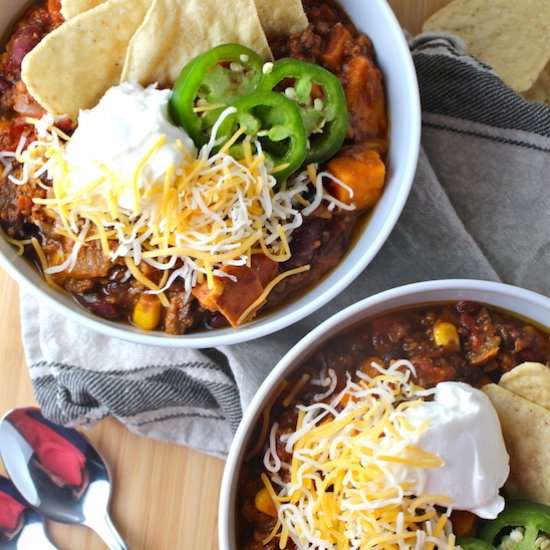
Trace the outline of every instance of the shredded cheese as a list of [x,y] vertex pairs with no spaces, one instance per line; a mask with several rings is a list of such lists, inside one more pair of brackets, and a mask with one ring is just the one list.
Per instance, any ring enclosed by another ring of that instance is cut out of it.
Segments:
[[[20,179],[9,173],[8,177],[13,184],[22,185],[29,182],[47,189],[46,199],[34,199],[35,204],[45,206],[55,219],[57,232],[81,244],[73,248],[74,254],[62,263],[45,269],[56,274],[64,269],[70,273],[83,240],[79,237],[86,226],[86,241],[99,240],[104,254],[114,261],[122,257],[130,274],[158,296],[165,307],[169,302],[164,294],[177,279],[182,279],[187,292],[204,279],[212,289],[215,277],[228,276],[222,268],[233,265],[250,265],[251,254],[260,252],[277,263],[290,259],[290,242],[294,231],[302,225],[304,215],[308,215],[325,199],[331,209],[337,206],[337,200],[325,193],[322,182],[327,173],[318,173],[314,164],[279,187],[273,174],[282,167],[274,167],[264,153],[259,141],[243,143],[244,158],[238,161],[229,154],[229,148],[246,131],[242,127],[220,150],[216,150],[216,133],[224,118],[234,111],[230,107],[222,113],[214,126],[210,140],[196,155],[179,140],[173,147],[180,153],[181,163],[169,165],[161,176],[149,166],[167,143],[167,136],[163,134],[136,163],[131,179],[127,182],[108,166],[96,162],[99,176],[88,184],[80,187],[73,185],[73,167],[64,152],[69,138],[57,128],[51,116],[28,120],[35,128],[38,139],[27,146],[23,137],[15,152],[0,152],[5,173],[11,172],[14,161],[23,166]],[[308,270],[308,265],[282,273],[267,286],[262,294],[242,315],[239,322],[244,322],[263,304],[274,286],[287,277]],[[142,262],[166,273],[160,286],[149,280],[138,265]],[[303,196],[312,188],[315,192],[313,202],[304,201]]]
[[237,326],[243,323],[251,313],[258,309],[265,301],[267,297],[274,287],[287,277],[301,273],[309,270],[311,266],[307,265],[292,269],[280,274],[270,281],[261,294],[242,314],[237,322]]
[[[402,418],[407,407],[419,406],[428,393],[408,381],[414,366],[407,360],[396,361],[389,369],[378,366],[379,375],[371,377],[363,373],[355,380],[348,376],[345,388],[336,394],[332,384],[328,402],[319,401],[297,407],[299,412],[295,432],[277,434],[278,426],[272,429],[264,461],[267,473],[262,474],[262,480],[273,500],[277,514],[277,523],[263,544],[278,537],[280,549],[290,540],[300,549],[383,549],[451,550],[456,547],[447,513],[441,513],[434,503],[447,502],[450,508],[453,500],[441,495],[419,495],[426,469],[443,465],[441,458],[416,447],[414,443],[426,426],[414,428]],[[284,465],[277,455],[277,438],[286,443],[285,451],[293,453],[291,465]]]
[[134,277],[137,280],[152,291],[158,292],[158,296],[163,306],[168,307],[169,303],[165,295],[156,284],[148,279],[137,267],[132,259],[127,257],[125,261],[127,267],[130,272]]
[[48,272],[48,263],[44,252],[40,244],[36,238],[32,238],[31,243],[35,251],[41,266],[44,276],[44,278],[49,286],[60,292],[64,292],[64,290],[53,280],[51,276]]
[[25,249],[24,245],[27,244],[31,244],[30,240],[24,242],[16,239],[14,239],[5,234],[3,230],[0,225],[0,236],[6,240],[7,242],[11,244],[17,248],[17,253],[19,256],[23,255]]

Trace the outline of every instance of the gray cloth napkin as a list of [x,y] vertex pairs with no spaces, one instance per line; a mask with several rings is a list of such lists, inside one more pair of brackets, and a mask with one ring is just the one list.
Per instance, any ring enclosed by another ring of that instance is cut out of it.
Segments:
[[443,278],[476,278],[506,282],[550,295],[550,108],[527,102],[505,86],[490,68],[465,55],[461,42],[451,37],[422,35],[410,42],[421,88],[423,111],[422,150],[411,194],[399,222],[379,254],[355,282],[324,308],[288,329],[251,342],[223,348],[203,350],[157,349],[107,338],[71,322],[44,307],[28,294],[21,300],[23,337],[35,394],[47,417],[65,425],[88,425],[108,415],[114,415],[131,430],[152,438],[174,441],[220,457],[226,453],[242,413],[268,372],[294,343],[323,320],[351,304],[381,290],[416,281]]

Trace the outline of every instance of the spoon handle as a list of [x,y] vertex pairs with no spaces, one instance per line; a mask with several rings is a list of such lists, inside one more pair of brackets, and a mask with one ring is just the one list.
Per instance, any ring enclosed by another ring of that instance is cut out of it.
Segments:
[[[38,548],[41,550],[59,550],[57,546],[53,545],[46,534],[42,522],[33,522],[26,525],[17,539],[16,543],[12,548],[16,550],[32,550]],[[0,544],[0,548],[4,548],[1,542]],[[6,548],[10,548],[9,543]]]
[[102,518],[98,516],[97,520],[86,524],[97,533],[111,550],[129,550],[127,546],[118,532],[107,513]]

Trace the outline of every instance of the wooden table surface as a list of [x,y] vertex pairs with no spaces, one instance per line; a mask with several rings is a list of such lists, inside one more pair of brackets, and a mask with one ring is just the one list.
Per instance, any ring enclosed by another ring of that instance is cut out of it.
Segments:
[[[208,550],[217,548],[217,506],[223,462],[176,445],[150,440],[134,435],[112,418],[101,422],[86,434],[98,448],[111,466],[114,480],[114,493],[111,505],[112,517],[131,550]],[[19,294],[17,284],[0,268],[0,415],[12,407],[35,404],[23,352],[19,323]],[[60,525],[49,523],[51,538],[61,550],[92,550],[105,548],[100,539],[85,527]],[[412,33],[418,32],[424,19],[450,0],[389,0],[402,25]]]

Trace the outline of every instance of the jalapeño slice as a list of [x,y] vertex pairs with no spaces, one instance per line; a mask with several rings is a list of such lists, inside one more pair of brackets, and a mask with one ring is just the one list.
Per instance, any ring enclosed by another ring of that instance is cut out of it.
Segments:
[[222,111],[240,97],[253,91],[259,82],[264,61],[256,52],[244,46],[236,44],[223,44],[204,53],[189,62],[183,69],[174,86],[169,105],[171,116],[175,123],[183,127],[199,148],[208,141],[212,128]]
[[500,535],[507,530],[519,527],[524,531],[521,540],[514,546],[514,550],[534,550],[536,547],[536,541],[541,534],[550,534],[550,507],[543,504],[518,499],[509,501],[503,511],[493,520],[487,523],[482,530],[481,534],[481,538],[487,542],[496,546]]
[[[258,91],[241,98],[232,105],[237,111],[229,116],[221,124],[218,135],[228,139],[240,128],[244,129],[245,139],[258,140],[262,149],[273,164],[273,174],[278,181],[282,181],[298,169],[303,163],[307,153],[306,144],[306,133],[299,110],[295,103],[279,93]],[[231,150],[238,156],[239,143]]]
[[305,162],[310,163],[315,162],[319,163],[329,159],[341,148],[348,129],[348,113],[344,91],[340,80],[333,74],[321,67],[307,62],[289,58],[276,61],[273,65],[272,69],[263,75],[258,85],[258,89],[267,91],[276,90],[283,92],[298,105],[309,142],[309,147]]

